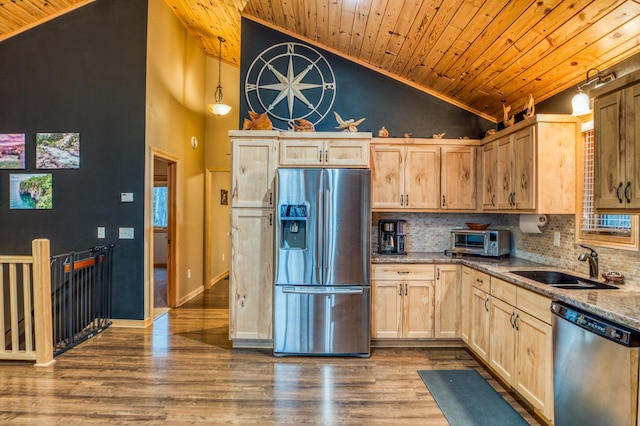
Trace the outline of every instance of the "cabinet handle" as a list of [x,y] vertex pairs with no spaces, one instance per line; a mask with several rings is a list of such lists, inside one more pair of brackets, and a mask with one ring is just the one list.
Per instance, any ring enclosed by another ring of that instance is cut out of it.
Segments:
[[517,323],[518,319],[519,319],[519,315],[517,314],[516,313],[513,323],[514,323],[514,327],[516,331],[519,331],[519,327]]
[[400,203],[402,207],[404,204],[404,195],[401,194],[400,197]]
[[625,196],[626,200],[627,203],[631,203],[630,188],[631,190],[631,183],[632,182],[628,181],[624,191]]
[[483,283],[483,280],[478,278],[476,280],[477,283]]
[[485,309],[488,313],[489,311],[489,307],[488,305],[489,301],[489,297],[487,297],[485,301]]
[[322,163],[322,150],[319,150],[319,163]]
[[325,162],[328,162],[328,150],[325,150]]
[[515,312],[512,312],[512,315],[510,317],[510,323],[513,329],[514,328],[515,328],[514,320],[515,314]]
[[406,194],[405,199],[406,206],[409,206],[409,196],[410,195]]
[[436,280],[440,280],[440,269],[438,268],[436,269],[437,273]]
[[408,283],[405,283],[405,296],[409,295],[408,294]]
[[493,206],[497,205],[495,203],[495,194],[492,194],[491,201],[491,205]]
[[616,195],[619,201],[619,203],[623,203],[623,200],[620,194],[620,191],[623,185],[623,184],[621,181],[616,189]]
[[271,191],[269,194],[269,205],[273,205],[273,194]]
[[442,195],[442,207],[445,207],[445,195]]
[[397,271],[397,274],[402,275],[410,274],[409,273],[409,271]]
[[402,283],[400,283],[399,286],[399,296],[402,296]]
[[273,214],[271,212],[269,215],[269,226],[273,226],[272,225]]

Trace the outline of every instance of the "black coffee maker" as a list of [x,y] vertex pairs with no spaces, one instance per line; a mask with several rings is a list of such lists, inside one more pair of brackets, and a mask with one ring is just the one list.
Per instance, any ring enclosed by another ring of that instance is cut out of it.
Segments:
[[405,243],[406,233],[406,220],[379,220],[378,225],[379,229],[378,236],[378,253],[381,254],[402,255],[406,255]]

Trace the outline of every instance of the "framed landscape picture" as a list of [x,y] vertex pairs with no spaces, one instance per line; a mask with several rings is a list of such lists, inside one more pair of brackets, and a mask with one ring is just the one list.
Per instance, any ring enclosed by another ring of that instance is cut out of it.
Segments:
[[80,133],[36,133],[36,168],[41,169],[75,169],[80,167]]
[[25,169],[25,134],[0,134],[0,169]]
[[52,174],[49,173],[45,174],[10,174],[10,209],[52,209],[53,206],[52,201],[53,196],[52,187]]

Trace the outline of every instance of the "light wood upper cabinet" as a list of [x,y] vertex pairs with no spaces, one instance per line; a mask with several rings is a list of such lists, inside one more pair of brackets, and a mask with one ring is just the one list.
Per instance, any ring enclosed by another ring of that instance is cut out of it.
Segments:
[[459,146],[451,144],[441,146],[428,143],[387,144],[375,143],[371,145],[372,191],[372,208],[389,210],[410,209],[415,211],[472,210],[476,208],[476,146]]
[[453,265],[436,265],[435,300],[435,330],[434,337],[439,338],[448,338],[459,337],[460,333],[461,317],[461,312],[460,308],[461,302],[461,287],[459,279],[459,266]]
[[[594,155],[594,178],[595,204],[598,209],[613,212],[627,213],[640,211],[640,136],[640,81],[609,93],[608,84],[599,91],[606,90],[607,94],[596,95],[594,102],[594,124],[595,132]],[[620,84],[630,81],[632,77],[626,75]],[[636,79],[640,79],[640,73],[634,73]]]
[[231,162],[232,174],[231,207],[269,208],[273,206],[275,169],[277,165],[278,148],[277,137],[279,132],[271,131],[231,131]]
[[325,132],[281,132],[280,137],[280,152],[279,165],[285,167],[346,167],[369,168],[369,144],[371,137],[371,133]]
[[481,167],[481,174],[483,178],[482,184],[480,185],[481,191],[481,201],[483,210],[492,210],[497,208],[498,179],[497,164],[497,148],[498,141],[493,141],[482,146]]
[[[519,211],[552,214],[575,214],[576,144],[580,140],[580,124],[577,118],[564,115],[538,115],[507,128],[483,140],[483,164],[479,181],[483,210]],[[496,179],[491,176],[492,171],[497,174]],[[495,205],[491,201],[495,192]],[[495,182],[495,191],[490,189]],[[495,143],[495,147],[487,146]]]
[[472,210],[476,208],[476,170],[475,166],[476,160],[476,147],[465,146],[463,147],[441,147],[441,208],[449,210]]

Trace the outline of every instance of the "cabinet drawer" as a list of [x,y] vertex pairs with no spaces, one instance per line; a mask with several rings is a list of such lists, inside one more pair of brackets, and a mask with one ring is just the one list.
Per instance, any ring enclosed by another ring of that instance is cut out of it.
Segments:
[[515,285],[494,277],[491,277],[491,295],[513,306],[517,305],[516,304],[517,296],[517,288]]
[[372,280],[435,280],[435,265],[413,264],[376,264],[372,266]]
[[473,276],[472,286],[481,290],[486,293],[490,293],[490,276],[487,274],[478,271],[474,271],[474,278]]
[[551,299],[547,297],[523,288],[518,287],[517,290],[517,308],[543,321],[548,324],[551,324],[551,315],[550,307]]

